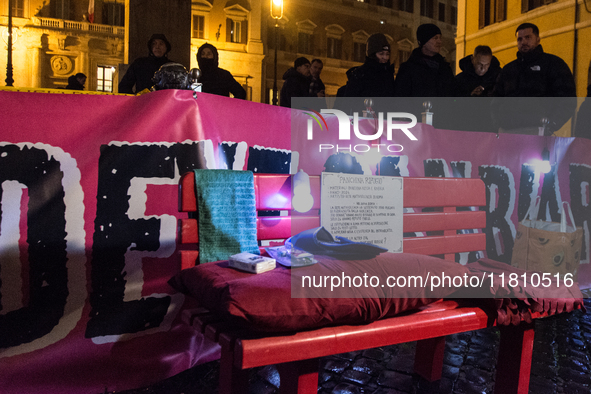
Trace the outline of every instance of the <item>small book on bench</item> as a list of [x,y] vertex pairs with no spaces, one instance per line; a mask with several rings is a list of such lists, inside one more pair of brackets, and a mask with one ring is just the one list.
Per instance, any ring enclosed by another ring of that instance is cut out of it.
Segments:
[[234,268],[240,270],[251,273],[261,273],[269,271],[276,267],[276,261],[275,259],[246,252],[241,253],[230,256],[229,261],[229,266]]

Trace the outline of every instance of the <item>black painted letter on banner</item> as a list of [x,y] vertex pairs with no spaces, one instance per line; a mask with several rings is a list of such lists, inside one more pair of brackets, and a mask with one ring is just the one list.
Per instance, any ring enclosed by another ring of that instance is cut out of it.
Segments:
[[[64,191],[62,183],[63,175],[59,162],[44,150],[33,147],[20,147],[16,145],[0,146],[0,185],[5,181],[18,181],[28,188],[29,201],[27,215],[27,237],[29,261],[28,277],[29,299],[28,305],[16,310],[0,315],[0,349],[31,342],[49,333],[58,323],[63,314],[69,292],[68,287],[66,240],[66,229]],[[0,202],[2,199],[2,188],[0,188]],[[1,309],[1,290],[0,286],[0,311]]]

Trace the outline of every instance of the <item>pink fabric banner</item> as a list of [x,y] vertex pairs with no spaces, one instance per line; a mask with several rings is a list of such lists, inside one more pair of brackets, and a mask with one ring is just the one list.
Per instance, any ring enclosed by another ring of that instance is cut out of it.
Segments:
[[161,91],[137,97],[0,92],[0,102],[4,115],[0,133],[0,200],[1,204],[0,253],[0,392],[5,393],[95,393],[139,387],[158,381],[219,356],[218,346],[208,342],[182,321],[182,310],[195,305],[168,287],[167,280],[181,268],[176,249],[177,185],[180,174],[194,168],[218,168],[251,169],[266,172],[289,172],[289,110],[202,93],[195,100],[190,91]]
[[[585,249],[582,259],[588,261],[591,167],[590,140],[504,135],[497,139],[494,134],[438,130],[420,124],[412,128],[416,142],[397,131],[396,141],[382,143],[403,145],[403,151],[384,151],[366,163],[354,145],[349,149],[318,151],[318,143],[335,144],[335,137],[327,133],[319,140],[291,139],[291,118],[306,131],[309,117],[305,112],[204,94],[194,99],[191,91],[161,91],[137,97],[0,92],[0,102],[4,116],[0,131],[0,391],[4,393],[99,393],[145,386],[217,357],[219,349],[182,322],[183,311],[194,307],[196,303],[173,291],[166,282],[180,268],[176,243],[177,183],[181,174],[194,168],[226,168],[264,173],[289,173],[301,168],[313,175],[326,169],[352,171],[351,163],[358,162],[362,172],[405,176],[452,176],[481,177],[489,189],[487,257],[507,260],[518,219],[524,215],[532,196],[541,194],[543,207],[554,220],[561,200],[569,200],[578,225],[585,227]],[[548,144],[554,171],[540,175],[530,164]],[[327,117],[329,131],[337,128],[336,119]]]

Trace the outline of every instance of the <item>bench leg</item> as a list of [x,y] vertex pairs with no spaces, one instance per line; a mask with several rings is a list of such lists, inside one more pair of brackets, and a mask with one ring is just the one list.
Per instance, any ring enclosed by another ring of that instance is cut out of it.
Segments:
[[314,358],[312,359],[278,364],[277,368],[280,375],[280,385],[279,394],[313,394],[317,393],[318,387],[318,382],[319,358]]
[[507,394],[512,393],[527,394],[529,389],[529,384],[531,368],[531,362],[534,338],[534,328],[533,323],[526,323],[522,322],[519,326],[507,326],[499,327],[501,338],[496,370],[495,389],[495,394]]
[[445,337],[436,337],[417,341],[416,347],[414,367],[414,372],[431,382],[441,379],[445,346]]
[[238,369],[234,364],[234,358],[232,350],[228,347],[232,344],[227,344],[221,343],[221,353],[219,379],[219,394],[243,394],[248,387],[249,374],[249,370]]

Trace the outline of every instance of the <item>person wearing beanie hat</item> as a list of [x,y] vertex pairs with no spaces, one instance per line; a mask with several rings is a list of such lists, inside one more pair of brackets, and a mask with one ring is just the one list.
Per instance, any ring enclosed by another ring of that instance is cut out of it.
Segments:
[[450,97],[454,96],[454,76],[449,63],[439,53],[442,47],[442,37],[441,30],[435,24],[423,24],[418,27],[416,34],[419,47],[414,49],[407,61],[401,64],[396,77],[394,90],[397,97]]
[[390,45],[385,35],[380,33],[377,33],[370,36],[367,41],[366,45],[367,49],[366,48],[366,53],[368,57],[375,57],[376,53],[382,52],[384,51],[391,52]]
[[202,92],[229,97],[231,92],[234,98],[242,99],[246,99],[246,92],[242,86],[236,81],[230,72],[219,67],[219,56],[217,48],[209,43],[204,43],[198,50],[196,56],[201,74],[198,82],[202,83]]
[[393,96],[394,81],[394,67],[390,63],[390,53],[391,47],[385,35],[377,33],[370,36],[366,43],[366,59],[364,64],[347,73],[348,80],[344,94],[348,97],[389,97]]
[[155,73],[166,63],[171,62],[166,55],[172,50],[171,45],[164,34],[153,34],[147,42],[148,52],[148,56],[136,59],[129,67],[119,84],[118,93],[134,94],[150,88],[153,84],[152,79]]
[[284,83],[280,92],[280,106],[287,107],[291,107],[291,97],[311,97],[309,92],[310,80],[310,61],[304,57],[300,57],[294,60],[294,67],[288,69],[283,75]]
[[423,24],[419,26],[416,33],[417,35],[417,40],[420,48],[422,47],[430,40],[437,35],[443,35],[440,29],[437,25],[430,23],[426,23],[428,24]]

